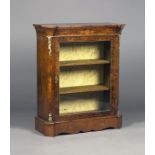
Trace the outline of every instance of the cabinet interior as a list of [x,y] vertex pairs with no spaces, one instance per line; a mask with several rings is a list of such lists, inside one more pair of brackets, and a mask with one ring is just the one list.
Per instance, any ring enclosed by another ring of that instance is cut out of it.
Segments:
[[59,101],[59,114],[61,115],[73,113],[79,113],[97,111],[105,111],[109,109],[110,95],[109,87],[110,85],[110,60],[111,62],[110,55],[110,41],[101,41],[99,42],[77,42],[61,43],[60,45],[59,60],[60,64],[59,89],[60,94]]

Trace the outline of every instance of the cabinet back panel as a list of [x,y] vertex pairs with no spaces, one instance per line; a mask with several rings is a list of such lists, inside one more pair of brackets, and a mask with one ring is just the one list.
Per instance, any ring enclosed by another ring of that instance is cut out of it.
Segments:
[[110,51],[109,53],[110,45],[110,41],[106,41],[102,42],[101,41],[99,42],[84,42],[66,43],[61,43],[60,46],[60,51],[59,60],[61,61],[78,60],[83,60],[100,59],[109,59],[109,57]]
[[104,77],[103,69],[104,71],[103,66],[86,66],[80,67],[82,66],[75,66],[77,67],[72,67],[62,68],[60,74],[60,84],[59,82],[60,88],[65,87],[73,87],[77,86],[94,85],[103,84],[103,75]]
[[65,95],[61,95],[60,98],[60,103],[59,101],[60,106],[59,111],[60,115],[69,114],[74,113],[74,114],[78,113],[95,112],[101,111],[105,111],[109,110],[109,104],[110,106],[109,99],[110,101],[109,93],[108,91],[106,92],[102,92],[84,93],[73,94]]

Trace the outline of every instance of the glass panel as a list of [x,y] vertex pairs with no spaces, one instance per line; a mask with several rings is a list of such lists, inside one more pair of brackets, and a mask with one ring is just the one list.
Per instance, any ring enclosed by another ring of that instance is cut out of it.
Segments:
[[[60,70],[59,84],[61,96],[60,94],[59,111],[60,115],[75,113],[81,113],[94,112],[105,111],[109,110],[110,102],[110,93],[109,89],[110,77],[110,47],[111,41],[106,41],[102,42],[88,42],[60,43],[60,49],[59,60],[61,65]],[[104,61],[95,61],[97,60],[106,60]],[[85,60],[86,64],[83,64]],[[91,60],[87,62],[86,60]]]

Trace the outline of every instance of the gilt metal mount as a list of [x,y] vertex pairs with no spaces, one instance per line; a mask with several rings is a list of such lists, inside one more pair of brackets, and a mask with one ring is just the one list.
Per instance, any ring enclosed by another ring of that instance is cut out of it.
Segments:
[[48,121],[51,122],[53,121],[52,114],[53,113],[49,113],[48,116]]
[[48,42],[48,51],[50,57],[52,54],[52,36],[47,36]]

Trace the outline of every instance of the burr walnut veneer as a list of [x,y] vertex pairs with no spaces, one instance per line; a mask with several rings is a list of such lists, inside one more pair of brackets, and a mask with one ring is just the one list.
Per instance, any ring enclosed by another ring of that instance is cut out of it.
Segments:
[[118,92],[119,82],[119,44],[120,34],[124,26],[123,24],[117,24],[103,23],[101,24],[46,24],[40,25],[34,24],[37,34],[37,109],[37,114],[35,120],[35,128],[47,136],[54,136],[63,133],[74,133],[101,130],[107,128],[121,128],[122,118],[118,111],[118,102],[119,96]]

